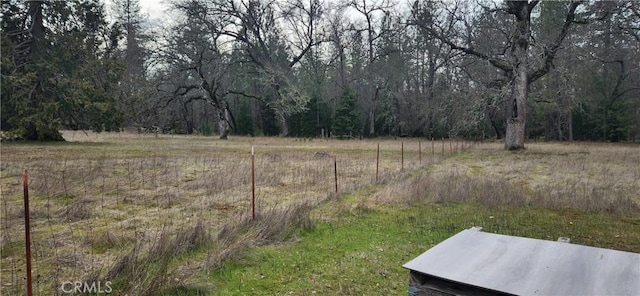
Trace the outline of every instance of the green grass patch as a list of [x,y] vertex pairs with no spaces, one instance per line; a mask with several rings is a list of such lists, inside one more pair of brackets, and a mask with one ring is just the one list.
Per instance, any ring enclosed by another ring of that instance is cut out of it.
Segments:
[[539,239],[554,240],[562,236],[571,238],[573,243],[636,252],[640,251],[640,234],[637,230],[640,218],[621,218],[610,215],[571,211],[555,211],[530,207],[508,207],[493,208],[480,205],[453,203],[438,204],[421,203],[410,206],[401,206],[369,208],[352,208],[338,205],[343,201],[336,201],[323,206],[331,208],[341,208],[332,219],[321,219],[314,229],[301,233],[296,243],[252,248],[242,259],[225,264],[221,269],[212,273],[208,280],[212,282],[214,288],[208,294],[233,295],[312,295],[406,295],[407,278],[408,272],[400,266],[438,243],[462,230],[475,226],[482,226],[484,231]]
[[204,295],[209,295],[209,293],[203,288],[193,287],[177,286],[179,287],[172,288],[162,292],[153,295],[160,296],[186,296],[199,295],[197,296]]
[[340,197],[340,198],[343,202],[348,204],[351,203],[357,202],[361,197],[373,194],[374,193],[379,189],[379,186],[378,186],[372,184],[365,186],[356,191],[345,194]]
[[7,258],[11,256],[24,254],[25,250],[25,245],[24,241],[12,241],[4,243],[0,249],[0,253],[2,258]]

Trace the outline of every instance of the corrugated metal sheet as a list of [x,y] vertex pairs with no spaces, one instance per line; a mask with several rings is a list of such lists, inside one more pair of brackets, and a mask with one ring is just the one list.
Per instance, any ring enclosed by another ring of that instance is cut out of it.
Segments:
[[640,254],[578,245],[567,243],[493,234],[472,229],[463,231],[437,245],[404,265],[405,268],[424,274],[472,286],[518,295],[640,295]]

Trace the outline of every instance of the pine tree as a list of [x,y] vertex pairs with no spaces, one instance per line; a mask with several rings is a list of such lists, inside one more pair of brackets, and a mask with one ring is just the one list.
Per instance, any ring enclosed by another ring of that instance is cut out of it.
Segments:
[[67,128],[100,130],[118,128],[118,117],[113,108],[110,92],[119,75],[118,68],[106,55],[107,41],[103,36],[109,36],[102,4],[95,0],[69,2],[55,1],[3,2],[2,7],[2,44],[2,128],[29,140],[64,140],[58,130],[63,127]]
[[348,136],[351,137],[358,137],[362,135],[362,131],[361,116],[358,108],[357,99],[349,89],[345,89],[336,111],[332,126],[332,135],[340,137]]

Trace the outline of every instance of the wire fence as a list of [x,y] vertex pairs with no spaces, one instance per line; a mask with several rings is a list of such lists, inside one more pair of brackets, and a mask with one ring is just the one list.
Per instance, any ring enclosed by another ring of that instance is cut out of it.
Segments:
[[[25,211],[22,196],[21,174],[23,169],[28,169],[29,174],[32,269],[33,290],[36,295],[67,294],[76,283],[104,277],[128,254],[127,250],[147,241],[151,246],[166,233],[181,234],[198,222],[206,225],[209,237],[231,220],[252,216],[252,183],[255,184],[255,211],[259,213],[267,209],[298,202],[318,204],[329,195],[350,192],[366,185],[384,181],[403,170],[413,170],[470,147],[473,143],[446,139],[437,141],[387,141],[353,145],[348,140],[324,149],[301,146],[255,145],[255,174],[252,174],[250,142],[235,150],[200,150],[196,153],[146,155],[142,152],[134,156],[108,153],[76,158],[72,155],[39,157],[35,159],[3,159],[0,192],[2,196],[1,275],[2,295],[23,295],[27,289],[25,246]],[[112,288],[99,281],[93,292]]]

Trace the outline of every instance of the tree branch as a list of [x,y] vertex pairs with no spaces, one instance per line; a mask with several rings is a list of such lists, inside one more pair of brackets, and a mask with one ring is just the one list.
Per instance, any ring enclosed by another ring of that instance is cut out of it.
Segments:
[[225,93],[227,94],[231,94],[240,95],[244,97],[255,99],[261,102],[264,102],[263,98],[259,96],[251,94],[248,94],[242,91],[229,90]]
[[576,9],[584,1],[581,0],[577,1],[572,1],[570,4],[569,10],[567,14],[562,28],[560,32],[551,47],[544,50],[543,57],[544,55],[544,62],[541,67],[530,73],[528,73],[528,82],[529,84],[537,80],[543,76],[548,73],[553,65],[553,61],[557,52],[560,48],[563,41],[568,34],[570,27],[574,21]]
[[540,1],[541,0],[535,0],[530,2],[529,1],[528,7],[528,11],[531,12]]
[[[463,53],[475,56],[481,59],[490,62],[494,66],[508,73],[513,71],[512,66],[506,61],[486,54],[478,51],[472,48],[459,45],[454,42],[434,29],[421,22],[415,22],[414,20],[413,24],[418,26],[429,34],[436,38],[442,42],[448,45],[451,49],[463,52]],[[415,16],[414,14],[414,19],[419,19]]]
[[288,65],[289,68],[291,68],[296,65],[311,48],[318,45],[322,43],[324,41],[318,41],[314,43],[312,43],[310,42],[297,56],[292,59]]

